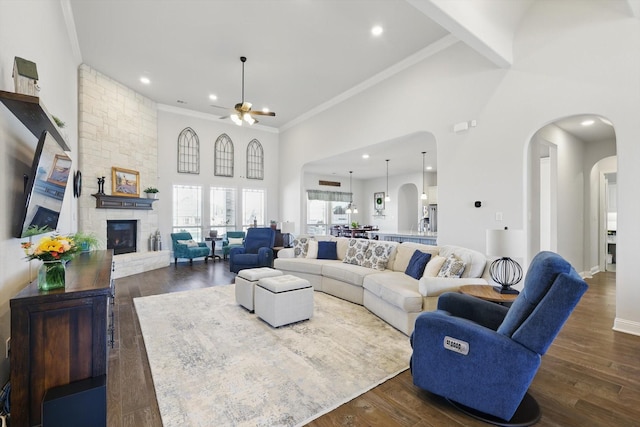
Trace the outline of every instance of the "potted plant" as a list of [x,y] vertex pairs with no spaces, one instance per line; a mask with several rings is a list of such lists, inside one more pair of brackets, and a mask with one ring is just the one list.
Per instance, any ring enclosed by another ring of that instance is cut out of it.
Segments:
[[76,245],[80,247],[82,252],[86,252],[97,249],[99,245],[99,240],[95,234],[91,232],[87,233],[83,232],[78,232],[73,235],[73,239]]
[[144,193],[146,193],[147,197],[147,198],[151,198],[155,199],[157,197],[157,193],[160,191],[157,188],[153,187],[146,187],[148,188],[144,189]]

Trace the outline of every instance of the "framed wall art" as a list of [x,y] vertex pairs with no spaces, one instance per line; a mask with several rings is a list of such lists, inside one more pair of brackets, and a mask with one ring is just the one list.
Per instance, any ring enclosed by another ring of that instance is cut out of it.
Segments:
[[140,185],[139,172],[137,171],[116,167],[112,167],[112,195],[117,196],[139,197],[140,193]]
[[378,192],[374,193],[374,200],[373,198],[374,204],[374,209],[379,211],[380,210],[384,210],[385,208],[385,193],[383,192]]

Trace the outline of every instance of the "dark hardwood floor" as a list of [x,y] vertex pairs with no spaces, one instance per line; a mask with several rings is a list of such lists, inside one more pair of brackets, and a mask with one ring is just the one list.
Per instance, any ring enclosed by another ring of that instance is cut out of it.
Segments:
[[[640,426],[640,337],[616,332],[611,329],[615,313],[615,273],[599,273],[589,281],[589,289],[543,359],[541,367],[529,391],[540,404],[543,414],[538,426]],[[132,301],[134,297],[181,291],[231,283],[236,275],[228,272],[228,263],[195,261],[193,267],[186,263],[116,280],[115,306],[116,322],[115,348],[110,350],[108,373],[108,423],[109,427],[130,426],[162,426],[143,342]],[[477,426],[486,425],[454,410],[443,399],[419,389],[413,385],[411,374],[407,371],[312,422],[311,426]]]

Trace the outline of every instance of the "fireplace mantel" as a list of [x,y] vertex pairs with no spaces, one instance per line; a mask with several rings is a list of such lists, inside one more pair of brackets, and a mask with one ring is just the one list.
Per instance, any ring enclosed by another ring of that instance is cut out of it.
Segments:
[[153,210],[152,204],[158,199],[119,196],[115,196],[97,193],[91,195],[96,198],[96,208],[111,209],[125,209],[148,210]]

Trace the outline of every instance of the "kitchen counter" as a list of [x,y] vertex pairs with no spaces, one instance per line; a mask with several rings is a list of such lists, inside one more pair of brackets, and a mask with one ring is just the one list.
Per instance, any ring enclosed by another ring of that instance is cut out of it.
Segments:
[[407,242],[419,243],[429,245],[437,245],[437,233],[429,232],[417,233],[419,232],[409,233],[388,233],[377,231],[371,231],[367,233],[370,238],[384,241]]

